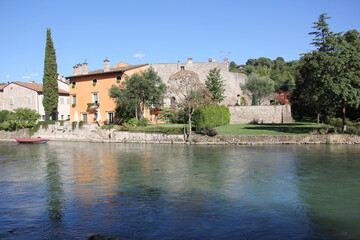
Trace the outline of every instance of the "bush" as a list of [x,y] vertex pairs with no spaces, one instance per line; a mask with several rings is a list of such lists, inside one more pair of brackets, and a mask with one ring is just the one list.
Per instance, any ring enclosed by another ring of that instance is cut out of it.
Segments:
[[28,108],[18,108],[14,110],[14,113],[11,113],[7,118],[7,119],[10,124],[8,131],[9,130],[16,130],[27,127],[33,127],[36,123],[37,120],[40,116],[36,111]]
[[203,126],[201,129],[201,133],[208,136],[212,137],[217,135],[217,131],[214,129],[208,126]]
[[11,113],[11,112],[7,110],[4,110],[0,111],[0,123],[4,122],[4,121],[8,120],[8,118]]
[[145,119],[147,118],[141,118],[138,122],[138,126],[145,126],[145,128],[148,124],[147,120]]
[[4,122],[0,123],[0,130],[6,130],[4,131],[10,130],[10,123],[8,122]]
[[211,128],[222,126],[228,124],[230,121],[230,112],[228,108],[224,106],[214,106],[210,105],[200,108],[198,108],[195,112],[193,116],[193,121],[195,128],[196,132],[201,132],[201,128],[204,126],[207,126]]

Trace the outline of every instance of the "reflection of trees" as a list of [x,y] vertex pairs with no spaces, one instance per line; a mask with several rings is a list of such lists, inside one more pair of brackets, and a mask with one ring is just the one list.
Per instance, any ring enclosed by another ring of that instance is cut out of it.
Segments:
[[62,187],[61,170],[57,157],[56,153],[50,153],[45,154],[46,160],[46,177],[47,193],[48,213],[51,220],[58,223],[62,222],[63,215],[64,201],[64,195]]
[[315,146],[307,147],[298,153],[299,165],[298,171],[299,181],[300,195],[307,207],[307,213],[309,218],[314,226],[314,230],[329,239],[360,239],[360,231],[358,224],[360,221],[360,199],[359,176],[360,163],[358,160],[360,149],[356,146],[332,145],[330,146]]

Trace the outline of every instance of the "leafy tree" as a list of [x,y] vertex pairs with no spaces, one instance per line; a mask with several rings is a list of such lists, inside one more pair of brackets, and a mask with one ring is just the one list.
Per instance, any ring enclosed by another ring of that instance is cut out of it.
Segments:
[[27,127],[31,127],[35,125],[37,120],[41,116],[36,111],[28,108],[19,108],[15,109],[13,113],[12,113],[8,116],[8,120],[10,124],[10,130],[16,130]]
[[11,113],[10,111],[6,110],[1,110],[0,113],[0,123],[6,121]]
[[[359,32],[355,30],[347,31],[344,35],[338,34],[329,34],[324,37],[324,42],[320,42],[317,50],[307,54],[301,60],[302,64],[300,70],[299,83],[297,87],[297,95],[299,99],[308,99],[304,103],[305,107],[309,107],[315,109],[318,113],[322,112],[329,116],[341,112],[343,120],[343,131],[346,131],[346,109],[350,107],[358,108],[360,104],[360,37]],[[331,32],[327,28],[325,33]],[[318,40],[314,39],[314,42]]]
[[216,68],[214,68],[210,70],[205,81],[206,88],[208,89],[208,90],[212,95],[211,99],[215,102],[217,102],[219,103],[224,100],[225,96],[224,95],[225,88],[224,87],[224,82],[220,74],[220,69]]
[[49,27],[47,30],[47,34],[45,52],[44,68],[43,81],[43,96],[44,94],[43,102],[46,118],[48,120],[50,115],[54,114],[56,120],[56,116],[54,113],[57,111],[58,103],[58,86],[57,79],[58,75],[57,72],[56,53],[54,47],[53,41],[51,35],[51,31]]
[[192,120],[192,116],[197,108],[210,104],[211,100],[211,94],[207,90],[205,86],[200,81],[198,75],[194,72],[186,70],[181,70],[176,73],[170,76],[168,83],[168,94],[176,99],[179,107],[185,110],[188,126],[187,137],[187,141],[191,140]]
[[240,85],[241,88],[246,94],[251,95],[252,99],[252,105],[258,105],[267,97],[275,92],[274,86],[274,82],[268,77],[261,76],[255,73],[252,73],[247,79],[245,83],[246,84]]
[[116,98],[117,100],[118,109],[124,111],[125,115],[129,116],[129,111],[133,110],[136,120],[144,116],[145,107],[149,107],[152,105],[161,105],[163,100],[166,89],[165,85],[155,71],[150,67],[144,71],[127,76],[122,88],[120,88],[114,85],[110,88],[109,92],[110,98]]

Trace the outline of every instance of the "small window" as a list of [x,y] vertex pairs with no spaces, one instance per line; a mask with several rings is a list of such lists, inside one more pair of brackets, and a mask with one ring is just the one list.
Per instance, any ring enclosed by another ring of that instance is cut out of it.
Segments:
[[61,120],[64,120],[64,115],[61,115]]
[[76,82],[74,80],[72,83],[72,88],[74,88],[76,86]]
[[64,98],[62,97],[60,97],[60,104],[64,104]]
[[31,97],[28,96],[27,99],[27,104],[31,104]]
[[14,100],[15,99],[11,98],[9,100],[10,105],[13,105],[14,104]]
[[122,77],[120,76],[116,76],[116,82],[119,83],[121,81]]
[[98,103],[98,93],[92,93],[93,101],[93,103]]
[[182,70],[185,70],[185,66],[180,66],[181,71]]
[[72,98],[72,104],[75,104],[76,106],[76,95],[73,95]]
[[70,99],[68,98],[66,98],[66,104],[70,105],[68,104],[70,104]]

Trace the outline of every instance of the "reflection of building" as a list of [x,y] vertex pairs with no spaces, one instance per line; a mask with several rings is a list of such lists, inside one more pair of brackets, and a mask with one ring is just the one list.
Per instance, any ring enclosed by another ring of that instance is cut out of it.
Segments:
[[[226,97],[220,104],[226,105],[233,106],[237,103],[239,96],[244,96],[239,84],[245,84],[246,75],[241,73],[230,72],[228,66],[228,60],[226,57],[223,62],[216,62],[214,58],[210,58],[207,62],[193,62],[191,57],[187,59],[189,60],[185,63],[158,63],[150,64],[162,79],[165,84],[168,84],[167,80],[168,81],[171,75],[181,70],[189,70],[194,72],[199,75],[199,80],[204,84],[210,70],[214,68],[220,69],[220,74],[224,82],[225,86],[224,85],[225,90],[224,94]],[[165,101],[165,107],[173,107],[176,100],[173,96],[169,96]]]
[[121,83],[125,81],[125,76],[129,76],[136,72],[147,69],[148,65],[147,64],[135,65],[131,65],[124,63],[119,63],[110,68],[108,60],[104,60],[104,68],[102,69],[88,72],[88,63],[78,64],[73,67],[73,75],[66,78],[70,80],[71,110],[70,108],[71,121],[82,121],[85,123],[103,122],[108,123],[114,123],[115,112],[116,104],[115,100],[110,98],[109,93],[109,89],[114,85],[121,87]]
[[[45,113],[44,108],[42,103],[43,97],[43,84],[38,84],[33,81],[28,83],[15,81],[17,82],[12,82],[4,86],[0,87],[0,110],[7,110],[12,111],[17,108],[28,108],[34,110],[42,116],[42,119],[45,119]],[[58,85],[59,99],[57,113],[58,114],[57,119],[62,120],[67,120],[70,116],[69,108],[70,104],[69,95],[69,84],[65,81],[61,79],[58,79]]]

